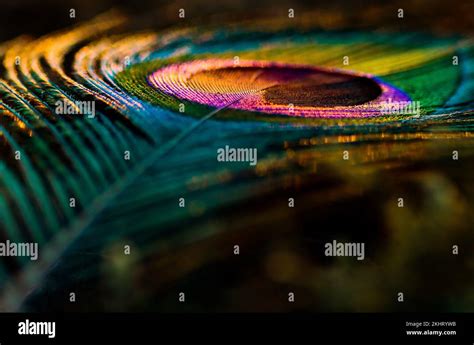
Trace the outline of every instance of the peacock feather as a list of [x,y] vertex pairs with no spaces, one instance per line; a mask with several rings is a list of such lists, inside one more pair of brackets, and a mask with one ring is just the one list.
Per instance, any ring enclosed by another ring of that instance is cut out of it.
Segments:
[[[474,167],[474,47],[472,38],[459,35],[438,35],[416,32],[323,29],[298,21],[245,22],[218,27],[207,25],[170,27],[149,31],[129,30],[130,18],[118,12],[110,12],[78,25],[37,38],[22,36],[0,45],[0,226],[0,242],[39,243],[39,258],[36,262],[27,257],[4,257],[0,262],[0,305],[3,310],[268,310],[287,310],[286,291],[298,291],[295,308],[309,310],[394,310],[419,306],[441,310],[472,310],[474,305],[472,265],[474,185],[470,172]],[[329,260],[323,253],[323,244],[336,238],[366,242],[367,258],[364,265],[349,259]],[[257,149],[258,163],[218,161],[216,151],[224,147]],[[411,296],[412,304],[396,305],[391,296],[401,289]],[[88,303],[74,305],[66,302],[71,290]],[[189,301],[185,306],[176,304],[176,294],[187,290]],[[451,284],[431,285],[445,272],[450,272]],[[452,245],[462,245],[462,261],[451,255]],[[456,289],[456,296],[446,297],[447,289]],[[92,106],[87,114],[79,108],[84,104]],[[396,206],[401,197],[406,207]],[[237,244],[242,254],[233,255]]]

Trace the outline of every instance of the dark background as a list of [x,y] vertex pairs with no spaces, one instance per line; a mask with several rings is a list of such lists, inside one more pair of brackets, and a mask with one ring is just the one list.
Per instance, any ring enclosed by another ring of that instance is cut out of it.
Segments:
[[[474,1],[452,0],[373,1],[365,0],[333,0],[329,1],[309,0],[187,0],[165,1],[159,0],[0,0],[0,41],[8,40],[23,34],[31,35],[36,37],[89,19],[110,9],[117,9],[128,15],[136,17],[135,24],[137,28],[148,26],[163,27],[177,23],[177,10],[183,7],[186,11],[186,22],[191,23],[225,23],[232,19],[243,20],[286,14],[288,8],[294,8],[296,15],[306,12],[333,14],[344,18],[349,27],[372,27],[377,30],[381,27],[394,30],[400,30],[400,24],[396,17],[397,8],[404,8],[405,15],[403,28],[420,31],[447,33],[473,33],[474,29],[472,18],[474,11]],[[76,9],[76,19],[71,19],[68,13],[71,8]]]

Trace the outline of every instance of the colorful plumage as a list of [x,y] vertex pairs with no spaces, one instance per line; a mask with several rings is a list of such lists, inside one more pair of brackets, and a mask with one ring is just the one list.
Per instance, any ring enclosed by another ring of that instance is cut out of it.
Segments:
[[[69,308],[58,298],[45,302],[44,295],[60,296],[74,288],[90,298],[89,310],[181,310],[171,302],[177,290],[206,291],[216,285],[212,271],[227,272],[218,266],[223,263],[237,272],[219,291],[224,302],[215,302],[204,292],[187,306],[200,310],[286,310],[288,306],[245,299],[254,289],[268,291],[269,302],[278,299],[273,283],[302,290],[299,308],[314,310],[364,310],[397,309],[386,297],[396,291],[399,281],[417,275],[408,288],[419,302],[425,298],[416,290],[433,276],[432,268],[419,269],[414,264],[450,249],[452,243],[472,244],[474,185],[468,172],[474,167],[474,47],[471,40],[456,36],[443,37],[412,33],[321,30],[299,26],[259,24],[216,29],[196,27],[134,33],[117,30],[129,20],[114,12],[66,30],[35,39],[22,37],[0,45],[2,63],[0,85],[0,141],[1,163],[0,190],[1,240],[39,243],[41,252],[38,264],[24,257],[6,258],[0,262],[0,304],[4,310],[41,310]],[[324,242],[338,237],[367,240],[371,263],[363,267],[352,262],[329,266],[319,253]],[[258,149],[258,166],[240,163],[220,163],[215,152],[225,145]],[[57,101],[76,109],[78,102],[94,102],[95,114],[56,114]],[[457,299],[443,301],[440,308],[473,308],[472,292],[462,290]],[[251,256],[240,266],[233,261],[232,248],[237,243]],[[473,279],[464,275],[473,259],[472,253],[454,275],[468,283]],[[406,102],[420,105],[418,112],[395,111],[392,106]],[[418,254],[417,244],[427,236],[434,245]],[[370,289],[372,299],[360,301],[350,294]],[[395,206],[400,196],[411,206],[404,210]],[[133,256],[122,256],[125,245],[131,245]],[[437,266],[449,271],[450,258]],[[293,198],[297,208],[288,208],[288,198]],[[452,160],[453,151],[458,152],[462,160]]]

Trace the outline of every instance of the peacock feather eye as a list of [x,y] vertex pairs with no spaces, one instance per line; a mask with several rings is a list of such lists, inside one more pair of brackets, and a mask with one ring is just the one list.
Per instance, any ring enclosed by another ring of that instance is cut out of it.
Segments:
[[377,106],[391,99],[395,102],[409,101],[409,98],[400,91],[386,84],[379,83],[370,77],[304,66],[254,61],[241,61],[236,67],[232,60],[198,60],[194,62],[168,66],[157,71],[148,77],[148,82],[159,91],[176,98],[217,108],[225,108],[259,113],[311,118],[323,118],[366,117],[383,115],[383,109]]

